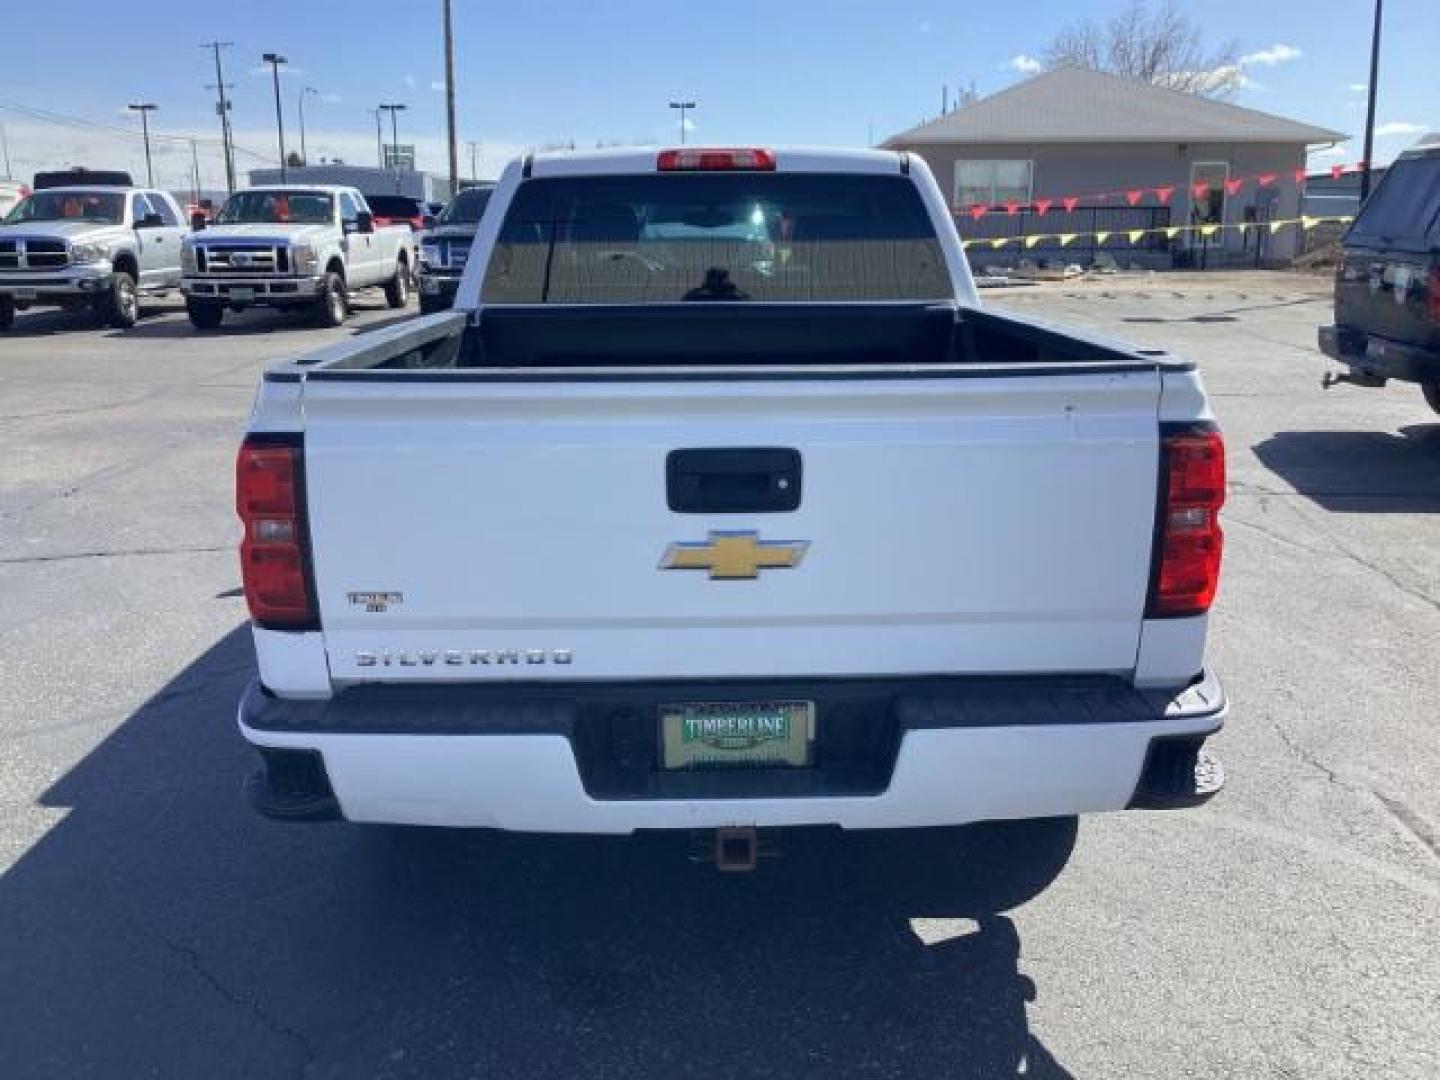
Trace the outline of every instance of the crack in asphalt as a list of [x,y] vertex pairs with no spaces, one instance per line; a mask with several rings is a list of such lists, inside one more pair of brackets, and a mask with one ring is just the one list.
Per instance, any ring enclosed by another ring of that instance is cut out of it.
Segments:
[[198,949],[143,926],[131,911],[124,916],[139,935],[152,941],[183,961],[187,967],[229,1005],[246,1012],[273,1035],[291,1042],[299,1051],[301,1058],[296,1075],[303,1078],[317,1060],[315,1049],[307,1036],[300,1030],[284,1023],[270,1014],[257,999],[232,990],[221,978],[208,967]]
[[1391,819],[1398,823],[1408,835],[1418,842],[1433,859],[1440,861],[1440,833],[1417,811],[1401,799],[1385,794],[1366,784],[1342,775],[1319,759],[1317,755],[1294,739],[1276,720],[1272,719],[1271,724],[1284,747],[1295,759],[1324,776],[1327,782],[1346,791],[1374,799]]
[[124,408],[145,402],[161,394],[164,390],[152,390],[142,394],[128,398],[92,405],[41,411],[0,414],[0,422],[14,422],[90,415],[101,412]]
[[[1381,565],[1366,558],[1347,545],[1341,538],[1308,515],[1303,515],[1306,524],[1331,546],[1328,551],[1315,550],[1248,520],[1239,517],[1227,510],[1223,521],[1251,528],[1281,543],[1293,546],[1319,557],[1337,557],[1345,559],[1377,575],[1399,591],[1421,602],[1433,610],[1440,613],[1440,600],[1421,588],[1411,584]],[[1231,481],[1231,487],[1271,496],[1286,498],[1306,498],[1298,493],[1277,491],[1243,481]],[[1409,497],[1402,494],[1394,497],[1399,498]]]
[[1324,556],[1330,553],[1306,545],[1283,535],[1261,524],[1237,516],[1230,512],[1226,512],[1223,518],[1223,524],[1227,527],[1236,525],[1254,531],[1271,540],[1284,546],[1312,556]]
[[0,558],[0,565],[17,565],[118,557],[160,556],[182,554],[223,552],[232,550],[234,545],[207,545],[181,546],[169,548],[145,548],[104,550],[8,558]]

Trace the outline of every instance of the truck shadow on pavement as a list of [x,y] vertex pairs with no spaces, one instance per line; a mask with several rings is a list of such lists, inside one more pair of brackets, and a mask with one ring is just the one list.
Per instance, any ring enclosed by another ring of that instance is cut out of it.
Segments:
[[[0,1011],[6,1031],[0,1073],[7,1077],[411,1077],[761,1076],[1068,1077],[1028,1029],[1027,1008],[1037,990],[1022,970],[1019,933],[960,859],[966,829],[846,838],[825,829],[784,836],[782,853],[752,875],[724,875],[686,860],[686,837],[584,838],[268,823],[244,806],[239,789],[252,757],[233,727],[234,702],[254,670],[249,634],[243,626],[227,635],[147,702],[45,793],[41,805],[65,811],[0,881]],[[1037,894],[1060,872],[1076,841],[1073,818],[1057,827],[1027,886]]]
[[1389,513],[1440,512],[1440,423],[1409,425],[1398,433],[1354,430],[1280,432],[1253,447],[1261,463],[1326,510],[1342,512]]

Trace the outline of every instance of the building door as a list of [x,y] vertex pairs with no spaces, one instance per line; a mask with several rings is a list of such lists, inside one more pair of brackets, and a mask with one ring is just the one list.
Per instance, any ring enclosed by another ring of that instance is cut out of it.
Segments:
[[1189,194],[1191,208],[1188,223],[1194,230],[1189,235],[1191,246],[1200,246],[1203,242],[1212,248],[1224,245],[1223,230],[1206,239],[1198,230],[1200,226],[1209,225],[1224,226],[1226,197],[1225,183],[1229,178],[1229,165],[1224,162],[1196,162],[1191,165]]

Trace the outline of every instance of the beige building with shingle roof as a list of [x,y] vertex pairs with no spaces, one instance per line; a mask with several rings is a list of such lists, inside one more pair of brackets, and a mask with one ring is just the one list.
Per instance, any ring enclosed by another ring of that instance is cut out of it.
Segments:
[[[884,147],[912,151],[926,160],[956,211],[962,235],[980,239],[1054,232],[1125,235],[1132,229],[1146,229],[1145,240],[1117,247],[1074,241],[1062,253],[1043,243],[1029,249],[1033,258],[1061,255],[1069,260],[1107,250],[1119,260],[1155,266],[1193,264],[1199,261],[1281,263],[1295,256],[1299,230],[1236,227],[1300,216],[1300,182],[1308,148],[1345,140],[1342,133],[1231,104],[1079,68],[1052,70],[885,140]],[[1024,248],[1018,243],[994,249],[986,261],[1014,261]]]

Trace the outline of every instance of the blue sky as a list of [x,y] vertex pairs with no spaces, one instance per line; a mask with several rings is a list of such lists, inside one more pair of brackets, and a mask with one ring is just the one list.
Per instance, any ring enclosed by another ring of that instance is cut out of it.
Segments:
[[[480,141],[479,172],[483,176],[529,145],[674,142],[677,126],[665,103],[680,96],[697,101],[692,142],[864,145],[938,113],[942,86],[974,82],[983,95],[1014,83],[1058,28],[1080,13],[1103,20],[1125,5],[1123,0],[1037,0],[1007,5],[920,0],[710,3],[455,0],[459,138]],[[155,0],[130,10],[109,0],[70,0],[52,14],[34,3],[3,14],[6,62],[0,70],[0,112],[16,176],[75,161],[144,170],[139,139],[110,129],[139,130],[125,103],[142,98],[160,105],[154,129],[166,135],[198,135],[202,180],[221,182],[210,55],[196,45],[215,36],[236,43],[224,55],[243,167],[275,155],[273,96],[261,52],[280,51],[293,62],[282,83],[288,147],[298,147],[296,99],[305,86],[309,152],[370,165],[376,156],[373,106],[380,101],[402,101],[401,142],[416,142],[422,167],[444,167],[440,0],[230,0],[216,4]],[[1312,161],[1316,165],[1359,159],[1371,0],[1179,0],[1213,42],[1235,38],[1250,59],[1237,103],[1353,133],[1353,145]],[[1418,130],[1440,128],[1440,78],[1434,66],[1440,27],[1438,0],[1388,0],[1380,86],[1378,162],[1412,142]],[[189,170],[189,147],[158,139],[157,181],[179,188]],[[94,127],[57,124],[34,115],[36,108],[83,119]],[[462,146],[462,171],[469,172],[469,152]]]

